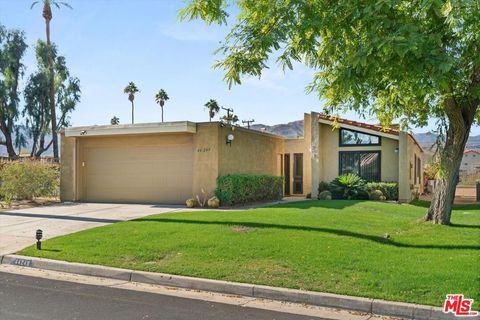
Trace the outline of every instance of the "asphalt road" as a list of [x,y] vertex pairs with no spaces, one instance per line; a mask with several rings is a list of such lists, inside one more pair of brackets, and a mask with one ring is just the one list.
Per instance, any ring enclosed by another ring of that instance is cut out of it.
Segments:
[[240,319],[245,320],[250,319],[261,320],[265,319],[292,320],[321,319],[271,311],[205,301],[182,298],[158,294],[120,289],[47,279],[0,272],[0,320],[38,319],[47,320],[89,319],[96,320],[105,319],[126,320],[143,319],[182,320],[186,319],[201,320],[211,320],[222,319],[235,320]]

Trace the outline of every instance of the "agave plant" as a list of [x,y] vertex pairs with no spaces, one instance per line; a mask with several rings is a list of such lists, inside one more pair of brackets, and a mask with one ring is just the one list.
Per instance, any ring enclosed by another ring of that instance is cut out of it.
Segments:
[[331,191],[335,197],[339,197],[345,199],[351,200],[352,199],[360,199],[366,194],[365,187],[366,182],[360,177],[354,174],[348,173],[350,174],[345,174],[340,176],[335,179],[330,183],[330,187]]

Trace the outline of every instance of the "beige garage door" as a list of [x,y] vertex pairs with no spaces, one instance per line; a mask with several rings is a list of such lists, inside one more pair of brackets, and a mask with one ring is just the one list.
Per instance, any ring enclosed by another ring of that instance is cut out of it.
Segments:
[[192,171],[193,147],[191,134],[158,134],[157,135],[131,136],[95,137],[82,138],[80,142],[80,159],[79,163],[80,181],[82,188],[81,200],[95,202],[146,203],[182,203],[192,196]]

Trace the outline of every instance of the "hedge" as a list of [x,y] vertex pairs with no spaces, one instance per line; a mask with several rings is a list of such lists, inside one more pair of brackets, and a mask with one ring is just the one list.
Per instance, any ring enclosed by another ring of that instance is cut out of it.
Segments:
[[235,175],[218,176],[217,181],[217,186],[215,190],[215,194],[220,201],[222,205],[228,205],[228,206],[245,204],[251,202],[271,200],[278,200],[282,198],[283,194],[283,177],[264,175],[255,175],[237,174]]
[[57,165],[43,163],[36,161],[16,161],[3,164],[0,170],[0,195],[6,200],[11,200],[16,199],[21,200],[26,199],[30,200],[36,197],[48,197],[55,196],[59,187],[59,169]]
[[370,193],[375,190],[380,190],[387,200],[398,200],[398,183],[394,182],[368,182],[365,187],[367,192]]

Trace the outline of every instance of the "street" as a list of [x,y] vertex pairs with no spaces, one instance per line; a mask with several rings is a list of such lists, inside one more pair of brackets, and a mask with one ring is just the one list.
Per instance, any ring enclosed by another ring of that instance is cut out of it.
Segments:
[[178,320],[189,319],[201,320],[226,319],[232,320],[241,319],[287,319],[291,320],[310,319],[323,319],[321,318],[304,316],[239,306],[145,292],[121,289],[40,278],[15,274],[0,272],[0,319],[5,320],[36,319],[48,320],[87,319],[114,319],[118,320],[147,319],[174,319]]

